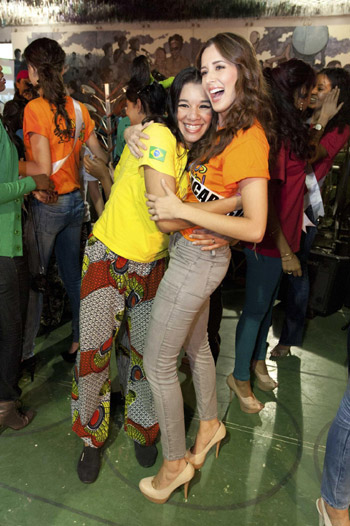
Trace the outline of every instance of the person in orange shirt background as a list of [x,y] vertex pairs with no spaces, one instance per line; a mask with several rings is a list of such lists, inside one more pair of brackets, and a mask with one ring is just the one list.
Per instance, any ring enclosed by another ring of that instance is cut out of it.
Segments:
[[[93,154],[107,162],[107,155],[101,147],[94,132],[94,123],[85,106],[66,95],[62,77],[66,54],[57,42],[48,38],[39,38],[28,45],[24,52],[28,67],[29,79],[33,85],[38,87],[40,97],[29,102],[25,108],[23,127],[27,160],[19,163],[20,174],[25,176],[45,173],[54,184],[56,193],[35,192],[30,204],[30,216],[33,223],[34,241],[37,245],[40,263],[39,276],[45,275],[52,251],[55,250],[59,271],[70,300],[72,312],[73,341],[69,350],[63,353],[63,358],[74,363],[79,343],[80,268],[79,259],[80,237],[84,205],[80,190],[79,168],[80,162],[80,152],[84,142]],[[31,346],[31,353],[34,348],[34,341],[39,327],[42,304],[42,295],[40,290],[31,290],[26,328],[26,344]]]

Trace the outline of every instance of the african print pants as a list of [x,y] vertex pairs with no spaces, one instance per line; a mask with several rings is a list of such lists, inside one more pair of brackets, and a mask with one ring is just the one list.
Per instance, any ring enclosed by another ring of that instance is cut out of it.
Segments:
[[92,235],[87,243],[84,257],[82,275],[80,317],[80,347],[74,372],[72,395],[72,409],[73,431],[84,440],[85,444],[91,447],[101,447],[107,439],[109,426],[111,383],[110,378],[110,361],[114,340],[118,339],[117,352],[117,359],[119,378],[125,397],[125,410],[124,427],[128,435],[135,441],[148,446],[155,442],[159,429],[152,394],[143,369],[143,350],[153,302],[157,289],[165,271],[167,257],[151,263],[141,263],[126,259],[114,253]]

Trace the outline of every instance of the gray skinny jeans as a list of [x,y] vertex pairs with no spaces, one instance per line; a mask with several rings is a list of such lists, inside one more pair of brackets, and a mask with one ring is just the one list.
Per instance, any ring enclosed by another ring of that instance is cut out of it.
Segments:
[[152,392],[160,426],[163,455],[167,460],[176,460],[185,457],[186,449],[183,399],[177,372],[177,359],[182,347],[185,347],[190,363],[196,395],[199,416],[202,421],[217,418],[216,379],[215,365],[208,342],[207,329],[210,296],[224,278],[230,261],[231,253],[228,245],[212,252],[205,252],[183,237],[179,232],[171,236],[169,249],[170,257],[169,266],[158,288],[152,310],[144,354],[144,367]]

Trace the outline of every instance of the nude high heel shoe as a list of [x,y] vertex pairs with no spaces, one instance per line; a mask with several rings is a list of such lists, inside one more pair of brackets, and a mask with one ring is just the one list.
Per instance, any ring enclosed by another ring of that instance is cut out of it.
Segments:
[[234,392],[239,400],[240,407],[243,412],[250,414],[259,413],[265,406],[254,397],[255,396],[249,397],[242,397],[239,392],[234,378],[232,374],[227,377],[226,382],[230,390],[230,401],[232,401],[232,396]]
[[162,489],[158,489],[154,488],[153,484],[154,476],[149,477],[141,479],[139,484],[139,488],[143,495],[149,500],[155,503],[161,504],[165,503],[176,489],[182,485],[184,485],[184,495],[186,500],[188,496],[188,491],[189,483],[194,476],[195,470],[191,463],[187,463],[185,468],[175,479],[170,485]]
[[278,387],[278,383],[272,379],[269,375],[262,374],[254,370],[254,373],[257,379],[257,387],[263,391],[271,391]]
[[226,436],[226,429],[224,424],[221,421],[219,427],[214,435],[210,441],[202,452],[198,454],[193,454],[189,448],[186,453],[185,459],[191,463],[195,469],[200,469],[203,465],[205,461],[207,454],[212,447],[216,444],[216,458],[218,458],[219,450],[222,439]]
[[322,498],[320,498],[316,500],[316,507],[319,514],[319,526],[332,526],[332,523],[328,515]]

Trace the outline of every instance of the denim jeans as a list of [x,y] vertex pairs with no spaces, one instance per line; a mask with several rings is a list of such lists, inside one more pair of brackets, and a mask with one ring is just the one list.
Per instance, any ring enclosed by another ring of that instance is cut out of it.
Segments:
[[273,305],[277,295],[282,272],[281,258],[265,256],[246,248],[244,250],[247,266],[246,280],[245,301],[236,331],[235,360],[234,377],[239,380],[246,381],[250,379],[250,366],[252,358],[255,360],[265,360],[267,347],[266,340],[271,322]]
[[323,470],[321,492],[322,498],[332,507],[338,509],[347,509],[350,505],[350,378],[346,390],[336,416],[332,424],[327,437],[326,452]]
[[[299,252],[297,254],[301,265],[302,275],[301,277],[290,275],[286,275],[285,278],[287,285],[287,290],[285,302],[285,318],[280,337],[279,344],[287,346],[298,346],[302,345],[304,327],[309,295],[309,282],[307,261],[317,232],[317,227],[306,227],[306,233],[302,232]],[[308,210],[308,217],[313,221],[312,211]]]
[[[60,195],[57,202],[52,204],[44,204],[33,197],[30,204],[32,214],[28,220],[33,222],[33,230],[34,234],[31,242],[37,244],[39,249],[41,263],[46,273],[52,252],[54,249],[60,275],[69,298],[72,312],[72,319],[73,341],[79,341],[79,315],[81,274],[79,258],[80,248],[80,237],[83,218],[84,204],[79,190],[66,194]],[[28,357],[33,353],[35,338],[39,328],[42,305],[42,293],[30,290],[27,321],[26,321],[23,351],[23,358]],[[30,271],[35,273],[35,269],[30,264]]]
[[21,392],[18,386],[18,380],[22,349],[22,339],[28,300],[28,295],[29,283],[27,262],[25,257],[15,257],[13,258],[1,256],[0,259],[0,401],[10,401],[15,400],[20,396]]
[[201,251],[199,247],[186,240],[179,232],[172,236],[169,248],[170,258],[169,266],[158,288],[151,315],[144,354],[144,366],[149,383],[151,387],[161,432],[161,439],[164,458],[171,460],[176,460],[184,457],[186,450],[183,399],[177,373],[177,359],[183,344],[189,359],[196,395],[199,416],[200,420],[210,420],[217,417],[216,382],[215,366],[208,342],[207,330],[210,296],[224,278],[229,264],[231,253],[228,245],[217,250],[210,252]]

